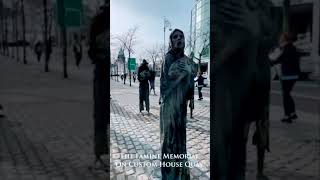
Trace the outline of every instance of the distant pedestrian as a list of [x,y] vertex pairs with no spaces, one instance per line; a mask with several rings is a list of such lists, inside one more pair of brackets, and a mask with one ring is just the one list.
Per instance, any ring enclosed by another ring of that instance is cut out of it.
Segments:
[[3,111],[3,107],[0,103],[0,118],[1,118],[5,117],[4,110]]
[[149,80],[150,84],[150,94],[153,89],[154,95],[156,95],[155,90],[155,82],[156,72],[153,70],[151,70],[150,73],[151,75]]
[[137,74],[133,73],[133,80],[135,84],[136,79],[136,75]]
[[99,9],[101,10],[94,18],[90,28],[90,32],[89,49],[88,54],[92,62],[95,66],[94,73],[93,92],[94,96],[94,142],[95,164],[95,168],[103,168],[104,170],[108,170],[109,161],[104,162],[101,158],[102,155],[109,155],[109,139],[107,130],[110,124],[109,125],[108,119],[109,115],[108,108],[110,97],[110,93],[108,99],[108,78],[107,74],[110,62],[110,49],[108,25],[110,13],[110,10],[108,6],[103,6]]
[[40,41],[36,41],[38,42],[35,44],[35,50],[34,48],[35,53],[37,56],[37,61],[40,62],[43,49],[42,44]]
[[74,39],[73,50],[76,62],[76,66],[79,67],[82,57],[82,48],[81,39],[77,37],[79,36],[76,34],[74,34]]
[[124,77],[123,75],[124,80],[124,84],[125,84],[127,75],[127,73],[124,73]]
[[200,102],[203,98],[202,93],[201,91],[204,86],[204,77],[201,75],[204,73],[200,72],[199,73],[199,74],[196,80],[194,81],[197,82],[198,86],[197,84],[199,97],[198,99]]
[[144,103],[145,101],[146,110],[148,113],[149,116],[150,104],[149,106],[149,84],[148,80],[149,80],[151,75],[148,66],[148,62],[144,59],[142,64],[141,65],[138,69],[138,79],[140,83],[139,86],[139,109],[141,114],[144,109]]
[[283,34],[282,34],[279,41],[280,49],[282,50],[282,54],[277,58],[277,60],[271,62],[272,66],[276,64],[281,64],[281,72],[280,79],[282,87],[283,103],[284,111],[285,115],[281,120],[282,122],[291,123],[293,122],[291,121],[298,118],[296,114],[294,101],[290,94],[295,84],[299,77],[300,71],[299,59],[299,55],[296,48],[293,44],[294,36],[290,33],[285,33]]

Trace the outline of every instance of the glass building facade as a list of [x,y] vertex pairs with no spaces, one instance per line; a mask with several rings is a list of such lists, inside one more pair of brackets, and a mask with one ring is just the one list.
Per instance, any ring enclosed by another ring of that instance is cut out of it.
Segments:
[[199,58],[199,53],[202,52],[201,63],[201,71],[205,72],[205,74],[209,75],[210,59],[210,44],[209,46],[210,40],[210,1],[208,0],[195,0],[194,5],[191,12],[190,33],[189,52],[193,52],[195,57],[194,61],[198,64],[199,62],[196,58]]

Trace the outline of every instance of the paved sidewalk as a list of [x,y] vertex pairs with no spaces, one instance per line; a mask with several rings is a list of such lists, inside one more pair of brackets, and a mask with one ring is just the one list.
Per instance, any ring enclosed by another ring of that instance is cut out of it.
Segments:
[[[121,160],[118,158],[120,153],[127,154],[146,154],[150,153],[155,154],[159,153],[159,133],[159,113],[158,96],[150,95],[151,107],[152,116],[140,116],[138,106],[138,83],[134,83],[129,88],[129,84],[123,85],[123,82],[117,82],[111,79],[111,92],[113,99],[111,105],[112,118],[111,119],[111,138],[113,154],[115,156],[112,161],[112,177],[117,178],[124,178],[135,179],[136,177],[147,178],[146,174],[155,179],[160,179],[159,168],[127,168],[117,168],[115,163],[135,161],[131,159],[127,160]],[[303,179],[314,180],[318,179],[320,170],[320,124],[319,111],[311,112],[307,112],[298,110],[299,119],[292,124],[284,124],[279,121],[282,116],[282,106],[271,105],[271,114],[270,135],[271,133],[270,145],[271,152],[266,154],[265,173],[273,180],[299,180]],[[209,119],[210,115],[209,108],[209,98],[205,98],[204,101],[196,101],[195,119],[188,122],[187,136],[188,142],[188,152],[197,153],[201,156],[210,149],[209,144]],[[254,125],[252,125],[247,146],[248,155],[247,162],[247,172],[248,180],[255,180],[256,168],[256,151],[255,146],[251,145],[251,139],[254,129]],[[192,168],[191,172],[194,179],[205,179],[210,176],[200,169]],[[199,161],[204,163],[208,162],[208,158]],[[135,160],[140,162],[142,160]]]
[[[43,62],[38,63],[34,60],[29,59],[29,64],[25,65],[12,59],[0,56],[0,102],[4,107],[7,118],[0,118],[0,180],[15,180],[24,179],[29,180],[66,179],[101,180],[107,178],[105,172],[91,172],[87,168],[93,161],[92,143],[93,125],[92,74],[93,66],[86,59],[79,70],[73,65],[69,66],[70,79],[62,79],[61,60],[56,57],[51,63],[52,70],[48,73],[43,73]],[[115,167],[115,163],[123,162],[118,158],[121,153],[130,154],[159,154],[159,113],[158,96],[150,95],[152,116],[140,116],[138,108],[138,82],[132,86],[111,80],[111,126],[112,160],[111,175],[112,179],[147,179],[149,175],[153,179],[160,179],[160,168],[129,168]],[[278,119],[283,115],[281,106],[271,105],[271,152],[266,154],[266,174],[270,176],[272,180],[299,180],[303,179],[316,180],[320,175],[320,161],[319,157],[320,147],[320,120],[319,115],[320,107],[315,111],[297,111],[299,118],[294,124],[283,124]],[[210,153],[209,140],[210,125],[209,98],[205,98],[204,101],[196,101],[195,119],[189,120],[187,126],[188,152],[199,155],[197,159],[190,159],[195,163],[200,163],[201,167],[191,168],[192,179],[209,179],[209,165]],[[255,148],[248,141],[248,180],[255,180],[256,162]],[[139,162],[151,162],[147,159],[139,159]],[[122,161],[129,162],[130,158]]]
[[92,67],[83,68],[82,73],[76,73],[76,68],[70,68],[74,71],[74,75],[69,79],[62,79],[61,70],[57,68],[48,73],[44,73],[42,64],[32,61],[25,65],[12,59],[0,56],[0,102],[4,107],[7,118],[0,118],[0,180],[62,180],[66,179],[77,180],[103,180],[107,178],[105,172],[92,172],[88,170],[88,166],[92,164],[94,159],[93,154],[93,117],[92,82]]
[[[139,159],[133,158],[127,159],[121,158],[121,154],[157,155],[160,154],[160,145],[159,112],[160,108],[158,104],[159,96],[150,95],[150,116],[144,116],[139,113],[138,100],[138,85],[133,83],[131,88],[128,84],[124,85],[120,82],[111,81],[111,93],[112,97],[111,106],[111,130],[112,162],[111,177],[117,179],[149,179],[160,179],[161,175],[159,163],[160,163],[159,159]],[[188,119],[187,130],[187,145],[188,153],[198,156],[190,160],[191,163],[201,166],[199,167],[190,168],[192,179],[210,179],[210,150],[209,143],[210,139],[209,114],[209,101],[197,101],[195,105],[197,108],[194,113],[194,119]],[[156,167],[137,167],[133,165],[135,167],[119,167],[121,162],[129,164],[129,162],[136,163],[145,163],[149,162],[158,163]],[[158,90],[156,93],[159,94]]]

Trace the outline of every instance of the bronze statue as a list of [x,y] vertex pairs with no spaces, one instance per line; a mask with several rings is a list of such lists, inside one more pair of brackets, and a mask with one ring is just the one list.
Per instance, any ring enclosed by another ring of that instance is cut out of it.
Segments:
[[186,143],[186,131],[187,109],[187,101],[191,99],[192,83],[191,85],[192,71],[192,64],[189,58],[184,54],[185,40],[183,32],[178,29],[174,29],[170,35],[170,43],[169,50],[165,57],[165,60],[162,65],[160,81],[160,119],[161,143],[162,163],[182,163],[183,167],[161,167],[162,177],[163,180],[190,180],[189,170],[184,164],[189,160],[185,159],[168,159],[163,156],[167,154],[187,154]]
[[110,32],[110,28],[108,25],[110,10],[109,5],[105,5],[100,8],[101,10],[93,19],[90,29],[90,39],[89,41],[90,45],[88,53],[89,56],[95,66],[94,73],[93,85],[94,105],[94,150],[95,158],[94,169],[104,169],[105,171],[109,171],[109,161],[103,161],[102,156],[110,154],[109,141],[108,134],[109,136],[108,130],[110,126],[110,121],[108,121],[109,114],[110,114],[108,106],[109,106],[108,87],[109,82],[107,74],[110,67]]
[[246,154],[246,144],[248,137],[248,132],[251,122],[255,122],[257,126],[257,130],[254,137],[254,142],[257,146],[258,154],[258,169],[257,178],[262,179],[268,179],[263,173],[264,150],[269,150],[269,103],[270,81],[270,66],[267,57],[268,50],[271,48],[271,43],[275,32],[272,28],[270,11],[272,6],[271,2],[267,0],[215,0],[213,9],[214,15],[214,48],[214,59],[213,70],[215,82],[214,87],[214,111],[212,115],[215,122],[213,127],[214,161],[213,167],[214,175],[213,179],[226,180],[245,180]]

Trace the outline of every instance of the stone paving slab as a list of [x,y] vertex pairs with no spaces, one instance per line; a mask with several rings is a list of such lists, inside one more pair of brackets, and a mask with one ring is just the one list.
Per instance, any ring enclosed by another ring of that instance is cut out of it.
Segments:
[[[79,70],[73,67],[69,68],[73,75],[69,80],[63,80],[59,63],[52,63],[52,71],[48,73],[43,73],[43,64],[34,62],[24,65],[8,58],[0,57],[0,80],[5,83],[0,86],[0,103],[4,105],[7,118],[0,118],[0,180],[39,179],[90,179],[107,179],[106,174],[102,172],[94,172],[88,171],[87,167],[92,164],[92,128],[93,124],[92,115],[92,66],[82,66]],[[292,180],[309,179],[318,179],[320,170],[319,149],[320,125],[319,111],[311,113],[298,112],[299,119],[293,124],[283,124],[279,120],[282,114],[282,108],[277,106],[271,106],[271,152],[266,154],[266,172],[273,180],[288,179]],[[111,129],[112,155],[123,153],[159,153],[159,115],[158,96],[151,95],[151,116],[141,116],[138,112],[138,93],[137,86],[132,87],[113,81],[111,112],[112,124],[115,128]],[[209,168],[210,150],[209,141],[210,125],[209,98],[204,101],[196,101],[195,119],[188,119],[188,152],[200,154],[198,160],[204,168],[192,168],[191,173],[194,179],[210,179]],[[111,177],[115,179],[148,179],[150,175],[157,180],[161,175],[157,168],[112,168]],[[255,148],[248,141],[248,155],[247,166],[248,180],[255,179],[256,165]],[[143,163],[146,160],[138,160]]]
[[[141,159],[134,157],[127,160],[119,158],[120,154],[138,154],[142,155],[151,154],[156,155],[160,154],[160,144],[159,113],[158,96],[150,95],[150,116],[144,116],[139,113],[138,104],[138,96],[137,87],[130,87],[119,82],[112,82],[111,91],[112,96],[111,107],[111,137],[112,155],[111,164],[113,174],[112,178],[126,177],[124,178],[136,179],[144,177],[154,179],[161,179],[160,165],[159,167],[160,160],[158,158],[150,159]],[[203,108],[208,106],[208,102],[200,101],[202,102],[196,102],[195,106],[199,108],[194,113],[194,119],[188,119],[187,128],[187,149],[188,153],[197,155],[197,159],[189,159],[189,161],[199,165],[199,167],[190,168],[192,179],[210,179],[210,157],[209,134],[210,130],[207,125],[209,118],[208,108]],[[159,163],[154,167],[134,167],[132,168],[118,167],[121,162],[143,163],[148,166],[147,162],[154,163]],[[145,175],[141,177],[138,175]]]
[[[63,180],[67,179],[74,180],[106,180],[107,174],[101,171],[89,171],[88,166],[93,164],[93,121],[92,110],[93,106],[92,97],[92,85],[91,78],[84,75],[88,78],[76,77],[66,80],[62,79],[58,70],[45,73],[40,70],[43,66],[34,62],[30,62],[26,65],[11,59],[0,56],[0,77],[1,81],[0,98],[0,102],[5,108],[6,118],[0,118],[0,180]],[[82,69],[88,74],[92,73],[92,68],[86,70]]]
[[[266,154],[265,171],[268,176],[272,179],[309,179],[311,180],[319,178],[320,166],[320,121],[319,112],[309,113],[298,111],[299,119],[292,124],[284,124],[279,121],[282,116],[282,108],[278,106],[270,106],[270,116],[271,120],[270,129],[270,140],[271,152]],[[111,91],[113,99],[111,107],[120,106],[127,111],[122,119],[116,114],[112,117],[111,122],[117,122],[122,121],[126,124],[124,129],[129,130],[131,124],[137,123],[139,124],[130,128],[134,131],[129,134],[135,138],[135,134],[144,133],[152,130],[148,134],[156,132],[159,136],[159,106],[157,103],[158,97],[150,94],[151,113],[151,117],[139,115],[138,104],[138,86],[134,87],[130,87],[120,82],[111,81]],[[188,144],[188,152],[202,154],[210,151],[209,142],[209,132],[210,134],[209,121],[210,114],[209,107],[209,98],[204,101],[196,101],[196,108],[194,114],[195,120],[188,119],[188,126],[187,134]],[[247,165],[247,180],[255,179],[256,169],[256,147],[251,145],[251,140],[250,138],[247,147],[248,154]],[[199,178],[206,174],[210,178],[209,170],[207,173],[202,172],[198,173],[196,169],[192,172],[193,178]],[[206,157],[205,153],[199,161],[204,164],[209,163],[209,153]],[[255,128],[252,124],[249,137],[252,137]],[[138,123],[143,123],[149,127],[145,128]],[[113,139],[112,143],[117,144],[117,139]],[[132,119],[126,119],[131,114]],[[152,174],[151,177],[158,178],[157,176]],[[149,139],[148,135],[145,136],[144,139]],[[120,127],[113,125],[116,129]],[[121,143],[126,143],[124,139]],[[122,133],[128,133],[127,130]],[[119,171],[118,174],[124,174]],[[135,121],[140,118],[139,122]]]

